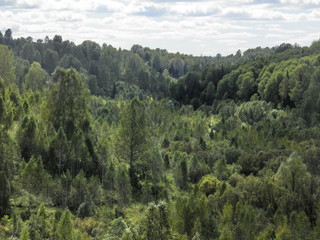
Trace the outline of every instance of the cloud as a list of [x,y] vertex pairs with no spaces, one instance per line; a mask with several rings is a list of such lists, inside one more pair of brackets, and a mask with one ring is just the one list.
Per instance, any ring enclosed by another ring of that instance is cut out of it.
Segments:
[[15,6],[16,4],[16,0],[3,0],[1,1],[0,2],[0,6],[7,7]]
[[188,2],[203,2],[207,0],[155,0],[152,2],[165,3],[172,3],[183,2],[187,3]]
[[51,38],[56,34],[62,35],[63,39],[71,40],[78,44],[87,39],[93,40],[101,44],[105,42],[116,47],[129,48],[136,43],[144,46],[165,48],[175,52],[191,53],[195,55],[215,55],[219,52],[223,54],[235,53],[239,49],[244,50],[258,46],[270,46],[284,42],[297,42],[302,45],[309,44],[314,40],[319,38],[318,25],[320,21],[320,0],[236,0],[232,1],[218,0],[213,1],[205,0],[198,1],[194,0],[118,0],[72,0],[68,1],[56,0],[2,0],[0,4],[1,31],[4,32],[8,28],[12,28],[14,37],[24,37],[31,36],[35,39],[43,38],[47,35]]
[[147,6],[149,7],[146,7],[141,11],[134,13],[136,15],[150,17],[159,17],[163,16],[167,14],[167,10],[164,8],[152,6]]
[[281,0],[255,0],[250,3],[252,4],[279,4]]

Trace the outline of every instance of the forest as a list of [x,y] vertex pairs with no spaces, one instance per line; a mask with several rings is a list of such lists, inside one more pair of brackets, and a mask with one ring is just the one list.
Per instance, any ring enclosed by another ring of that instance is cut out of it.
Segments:
[[320,240],[320,41],[315,41],[307,47],[286,43],[270,48],[258,47],[226,56],[195,56],[134,45],[130,50],[118,49],[106,44],[101,45],[89,40],[78,45],[57,35],[52,39],[14,38],[9,28],[4,34],[0,32],[0,239],[39,240],[45,239],[60,240],[308,240]]

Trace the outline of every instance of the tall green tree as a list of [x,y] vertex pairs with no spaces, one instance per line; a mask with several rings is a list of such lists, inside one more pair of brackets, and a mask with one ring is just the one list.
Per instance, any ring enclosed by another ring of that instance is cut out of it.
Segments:
[[24,225],[21,232],[19,240],[31,240],[29,233],[27,224],[24,224]]
[[23,58],[29,61],[29,63],[32,63],[34,59],[34,54],[35,50],[33,44],[30,42],[28,42],[23,45],[21,54]]
[[57,52],[49,48],[45,50],[43,56],[43,67],[50,75],[53,72],[57,65],[59,58],[59,56]]
[[14,83],[15,79],[14,66],[13,61],[14,63],[14,59],[12,51],[6,46],[2,45],[0,45],[0,79],[3,79],[5,84],[5,86],[7,86]]
[[147,141],[147,129],[145,108],[142,102],[135,98],[128,105],[123,112],[121,117],[117,143],[116,144],[117,154],[119,158],[129,164],[129,174],[133,192],[137,193],[140,191],[139,180],[139,171],[142,170],[138,168],[139,164],[142,163],[143,159],[144,152],[146,151]]
[[282,163],[278,170],[277,175],[277,176],[283,185],[284,186],[293,192],[302,193],[305,187],[310,184],[310,174],[308,173],[306,165],[303,162],[302,158],[295,152],[296,153],[291,154],[289,158],[287,158],[285,162]]
[[1,129],[0,132],[0,217],[8,213],[9,205],[9,199],[11,195],[12,191],[12,187],[11,181],[14,174],[14,166],[17,162],[18,158],[18,152],[15,145],[15,142],[13,141],[5,130]]
[[47,82],[49,79],[49,77],[45,70],[42,69],[40,63],[36,62],[33,62],[31,65],[27,74],[25,77],[25,82],[24,89],[27,90],[37,91],[41,91],[45,88],[46,84],[46,80]]
[[220,222],[218,228],[220,234],[219,239],[220,240],[233,240],[234,231],[233,220],[233,207],[229,204],[225,204],[220,218]]
[[60,68],[55,71],[55,73],[53,76],[54,82],[50,88],[47,104],[48,116],[48,120],[51,121],[56,130],[57,130],[61,127],[64,131],[69,141],[77,128],[81,129],[85,132],[89,130],[89,125],[88,118],[89,120],[88,99],[89,93],[78,72],[74,69],[69,69],[67,70]]
[[167,240],[172,239],[171,230],[170,228],[168,212],[167,207],[165,202],[161,202],[158,204],[153,203],[155,202],[151,202],[148,207],[145,221],[143,223],[144,232],[143,237],[142,239],[151,240]]
[[58,225],[57,230],[58,239],[61,240],[73,240],[74,238],[74,229],[73,222],[71,218],[71,214],[69,210],[67,208],[63,213],[61,217]]

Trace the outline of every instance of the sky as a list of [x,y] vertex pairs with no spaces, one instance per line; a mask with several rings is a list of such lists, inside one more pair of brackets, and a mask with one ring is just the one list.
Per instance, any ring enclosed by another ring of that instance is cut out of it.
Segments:
[[320,0],[210,0],[117,0],[12,0],[0,0],[0,31],[4,34],[6,29],[11,28],[14,38],[31,36],[34,40],[43,39],[47,36],[51,39],[56,35],[61,35],[64,40],[69,40],[79,44],[86,40],[91,40],[101,44],[106,43],[118,48],[130,49],[135,43],[145,47],[166,49],[170,52],[177,52],[199,56],[214,56],[219,53],[223,55],[235,54],[237,50],[245,51],[250,48],[261,47],[271,47],[279,45],[284,42],[308,47],[313,41],[320,39]]

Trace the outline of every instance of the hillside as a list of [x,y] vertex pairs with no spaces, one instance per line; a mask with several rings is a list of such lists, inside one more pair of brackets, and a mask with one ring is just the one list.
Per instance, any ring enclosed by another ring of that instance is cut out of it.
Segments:
[[157,240],[162,239],[223,240],[320,239],[320,42],[315,42],[309,47],[286,44],[271,48],[255,48],[229,56],[199,57],[134,45],[130,50],[116,49],[106,43],[102,46],[89,40],[77,45],[57,35],[52,39],[33,41],[32,37],[13,39],[10,29],[0,36],[0,239],[80,239],[114,239]]

